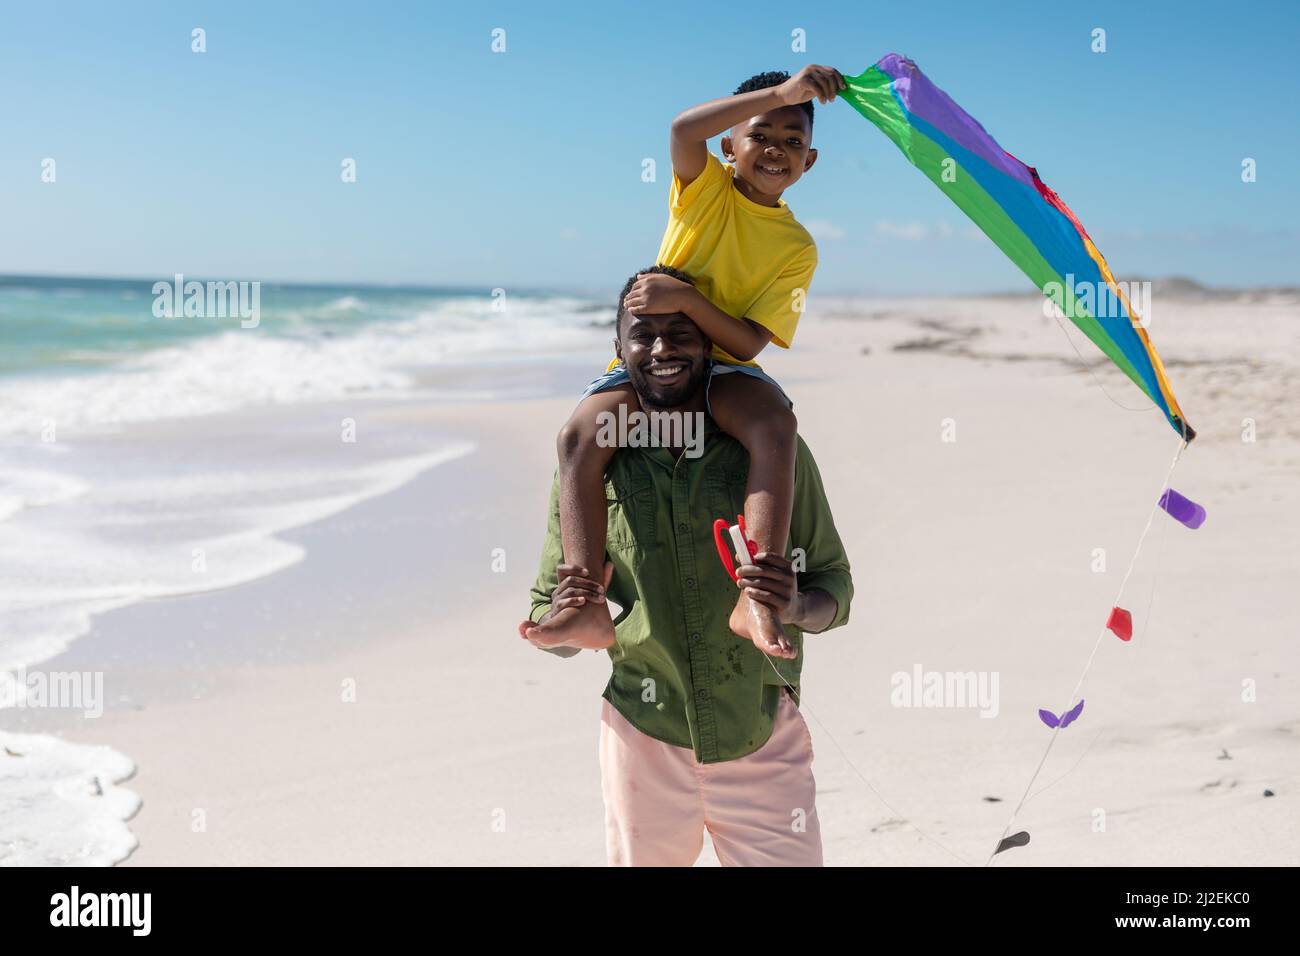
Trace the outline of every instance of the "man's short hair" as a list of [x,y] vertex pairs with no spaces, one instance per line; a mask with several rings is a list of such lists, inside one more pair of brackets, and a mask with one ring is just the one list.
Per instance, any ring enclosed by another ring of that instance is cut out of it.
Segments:
[[673,267],[662,265],[654,265],[641,271],[629,278],[620,292],[616,312],[616,338],[621,332],[624,318],[629,314],[623,304],[640,274],[662,274],[693,285],[692,280],[683,272]]
[[[736,95],[777,86],[790,79],[790,74],[783,71],[770,71],[755,75],[746,80],[735,90],[733,95]],[[808,116],[810,131],[812,126],[814,117],[814,105],[810,100],[799,105]]]

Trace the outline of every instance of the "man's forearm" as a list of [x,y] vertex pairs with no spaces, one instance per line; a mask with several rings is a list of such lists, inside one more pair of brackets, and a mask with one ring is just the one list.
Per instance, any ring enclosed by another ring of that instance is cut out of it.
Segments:
[[704,142],[759,114],[787,105],[778,92],[778,86],[720,98],[689,108],[678,115],[672,125],[672,136],[683,143]]
[[814,633],[823,631],[829,627],[838,613],[838,603],[830,594],[818,588],[799,592],[799,612],[795,619],[789,622],[803,631]]

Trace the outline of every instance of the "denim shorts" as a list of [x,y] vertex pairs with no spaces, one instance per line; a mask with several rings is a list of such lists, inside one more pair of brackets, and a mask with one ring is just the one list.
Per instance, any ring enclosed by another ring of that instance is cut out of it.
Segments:
[[[711,359],[709,383],[716,377],[725,374],[741,374],[756,378],[768,383],[779,391],[793,409],[793,402],[778,383],[758,367],[753,366],[725,364]],[[624,365],[620,364],[593,381],[582,393],[581,399],[629,383],[630,377]],[[708,385],[706,383],[706,406]]]

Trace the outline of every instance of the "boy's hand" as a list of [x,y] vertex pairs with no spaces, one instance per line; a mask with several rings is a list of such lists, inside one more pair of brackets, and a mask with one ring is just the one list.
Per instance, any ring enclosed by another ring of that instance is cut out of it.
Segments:
[[688,311],[686,307],[687,297],[695,290],[693,286],[667,275],[655,273],[640,273],[623,302],[624,308],[633,314],[656,315]]
[[816,98],[824,104],[833,100],[839,91],[845,88],[847,84],[838,70],[830,67],[818,65],[808,65],[778,87],[778,94],[786,105],[798,105]]

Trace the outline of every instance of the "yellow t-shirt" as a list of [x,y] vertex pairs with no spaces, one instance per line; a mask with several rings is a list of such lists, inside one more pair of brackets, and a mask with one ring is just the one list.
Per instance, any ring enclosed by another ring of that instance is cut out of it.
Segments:
[[[703,295],[721,310],[738,319],[747,318],[771,331],[775,345],[789,349],[817,262],[815,242],[782,199],[776,207],[763,206],[745,197],[733,184],[734,169],[709,152],[704,171],[685,188],[674,171],[669,200],[669,219],[656,262],[685,271]],[[737,360],[715,345],[713,357],[728,364],[758,364]]]

